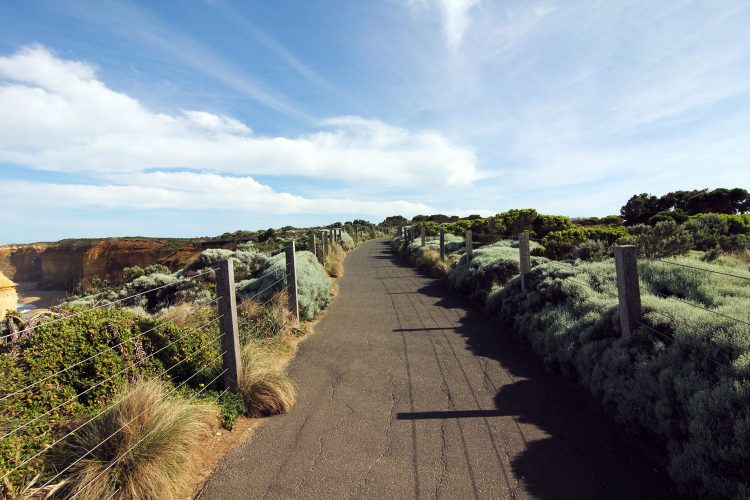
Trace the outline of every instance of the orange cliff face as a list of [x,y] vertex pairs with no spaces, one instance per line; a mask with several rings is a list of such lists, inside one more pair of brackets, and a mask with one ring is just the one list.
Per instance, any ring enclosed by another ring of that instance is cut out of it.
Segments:
[[134,266],[144,267],[157,263],[165,265],[173,271],[182,267],[195,258],[203,249],[201,245],[187,242],[177,248],[172,244],[157,240],[123,239],[112,239],[19,245],[0,245],[0,271],[16,282],[35,281],[42,289],[72,289],[82,278],[97,277],[113,280],[119,279],[124,268]]

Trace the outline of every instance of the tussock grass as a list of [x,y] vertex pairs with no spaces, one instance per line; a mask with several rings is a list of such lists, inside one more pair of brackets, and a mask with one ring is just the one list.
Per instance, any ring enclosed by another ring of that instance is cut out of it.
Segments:
[[183,484],[192,463],[192,450],[218,421],[219,409],[216,404],[193,400],[189,401],[180,396],[168,395],[169,389],[165,383],[155,380],[137,379],[131,384],[123,401],[81,429],[53,450],[51,457],[53,470],[62,470],[91,450],[95,450],[79,461],[67,472],[59,490],[55,494],[55,498],[68,498],[74,495],[82,499],[123,498],[172,498]]
[[284,291],[273,295],[267,303],[261,303],[255,300],[245,300],[238,305],[239,333],[242,344],[258,339],[277,337],[289,332],[295,327],[295,323],[292,319],[292,315],[288,307],[288,297]]
[[342,277],[344,272],[343,263],[346,253],[337,243],[332,243],[329,247],[329,251],[325,259],[325,264],[324,266],[329,276],[334,277]]
[[162,309],[156,313],[155,317],[160,322],[171,322],[183,329],[194,328],[204,324],[215,316],[216,312],[216,305],[200,305],[190,302],[184,302]]
[[292,380],[280,369],[274,366],[271,355],[265,347],[255,343],[249,343],[244,346],[241,353],[243,366],[242,376],[240,382],[240,390],[246,404],[248,417],[263,417],[285,413],[290,410],[296,399],[296,388]]

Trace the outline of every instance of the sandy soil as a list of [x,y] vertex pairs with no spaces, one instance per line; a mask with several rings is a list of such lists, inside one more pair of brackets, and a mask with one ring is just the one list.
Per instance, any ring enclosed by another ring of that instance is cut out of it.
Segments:
[[18,310],[26,316],[47,311],[51,307],[57,304],[69,294],[64,290],[42,290],[36,289],[36,282],[22,282],[17,285],[18,301]]

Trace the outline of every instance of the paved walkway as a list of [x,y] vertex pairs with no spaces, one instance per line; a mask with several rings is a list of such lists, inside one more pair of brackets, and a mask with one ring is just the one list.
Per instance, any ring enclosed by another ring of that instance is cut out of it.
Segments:
[[289,372],[299,387],[299,401],[289,414],[268,419],[247,442],[235,447],[224,459],[200,497],[207,499],[311,498],[553,498],[582,499],[671,497],[665,472],[656,472],[611,424],[590,405],[579,388],[545,373],[539,362],[508,333],[459,296],[394,259],[387,240],[365,242],[348,256],[338,296],[312,337],[303,342]]

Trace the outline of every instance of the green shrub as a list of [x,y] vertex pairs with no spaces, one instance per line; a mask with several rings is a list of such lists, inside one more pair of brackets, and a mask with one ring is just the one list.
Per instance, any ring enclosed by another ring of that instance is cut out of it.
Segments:
[[685,254],[694,246],[694,241],[689,232],[684,227],[671,220],[667,220],[657,223],[651,228],[646,228],[637,236],[636,241],[639,254],[649,258],[660,258]]
[[544,237],[542,241],[545,256],[551,259],[560,259],[571,258],[574,254],[576,248],[589,240],[595,240],[611,245],[620,239],[628,236],[628,230],[621,226],[580,226],[560,231],[555,231],[551,232]]
[[601,261],[611,256],[611,247],[604,242],[599,240],[587,240],[576,247],[573,252],[573,256],[574,258],[586,261]]

